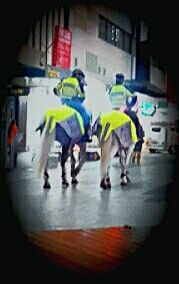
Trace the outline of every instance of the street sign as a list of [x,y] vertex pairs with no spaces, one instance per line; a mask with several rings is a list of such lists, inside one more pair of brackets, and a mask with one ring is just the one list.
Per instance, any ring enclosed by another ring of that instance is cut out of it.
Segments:
[[58,25],[56,26],[55,27],[55,38],[53,42],[52,55],[52,65],[66,69],[70,69],[71,59],[71,49],[72,37],[72,33],[66,29],[63,28]]
[[152,116],[154,115],[156,111],[156,107],[153,103],[147,102],[143,102],[141,106],[142,110],[142,114],[146,116]]

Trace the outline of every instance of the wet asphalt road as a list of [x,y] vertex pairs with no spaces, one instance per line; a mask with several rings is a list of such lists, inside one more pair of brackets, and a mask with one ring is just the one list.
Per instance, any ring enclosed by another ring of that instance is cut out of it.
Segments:
[[127,225],[134,226],[155,226],[161,223],[165,216],[167,206],[168,202],[167,197],[167,193],[172,190],[174,156],[165,153],[151,154],[144,151],[140,166],[131,163],[129,171],[130,172],[131,182],[127,187],[121,187],[120,182],[120,165],[117,158],[113,158],[110,171],[112,187],[111,190],[102,190],[99,185],[100,183],[100,161],[90,162],[85,163],[78,177],[79,183],[76,187],[70,186],[66,189],[62,188],[61,183],[61,172],[60,165],[56,168],[49,170],[50,177],[51,189],[47,190],[43,190],[43,181],[41,177],[37,177],[36,173],[33,168],[18,168],[11,172],[7,173],[7,178],[8,188],[15,212],[22,228],[26,232],[31,232],[45,230],[76,229],[85,228],[96,228]]

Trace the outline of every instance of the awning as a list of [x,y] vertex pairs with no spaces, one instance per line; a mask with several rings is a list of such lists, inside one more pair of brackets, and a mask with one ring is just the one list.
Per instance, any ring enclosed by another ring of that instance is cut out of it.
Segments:
[[23,64],[18,63],[16,66],[15,71],[14,77],[44,77],[46,76],[46,72],[45,69],[40,68],[32,66],[28,66]]
[[71,75],[71,71],[67,69],[63,69],[61,68],[48,65],[47,65],[45,69],[39,68],[40,67],[29,66],[19,63],[17,63],[14,74],[14,77],[25,77],[36,78],[34,77],[41,78],[45,77],[54,78],[59,78],[59,79],[70,76]]
[[145,80],[141,81],[133,80],[126,80],[125,83],[125,87],[129,89],[132,92],[137,92],[146,94],[152,97],[165,98],[166,98],[166,93],[162,91],[162,90],[158,88],[154,85],[149,82],[150,81]]

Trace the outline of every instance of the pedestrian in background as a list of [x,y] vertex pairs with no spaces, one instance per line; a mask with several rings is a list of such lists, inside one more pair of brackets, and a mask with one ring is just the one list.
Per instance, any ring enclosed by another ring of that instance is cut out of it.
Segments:
[[136,142],[135,146],[132,156],[132,161],[134,164],[136,160],[138,165],[139,163],[140,165],[141,159],[142,145],[143,145],[144,141],[143,137],[144,139],[145,134],[141,125],[140,124],[141,130],[140,129],[141,133],[141,137],[137,143]]
[[8,167],[9,169],[13,169],[16,165],[16,160],[17,156],[16,149],[16,145],[15,140],[17,136],[18,132],[18,128],[15,120],[13,118],[10,123],[8,128],[7,141],[7,153],[9,156],[9,163]]
[[132,156],[132,162],[138,161],[136,162],[140,165],[141,157],[142,146],[144,142],[144,138],[145,134],[142,126],[137,115],[138,109],[138,104],[137,97],[136,95],[132,97],[128,97],[126,100],[126,108],[124,112],[131,118],[135,125],[136,129],[136,133],[138,138],[138,142],[135,145],[135,147]]

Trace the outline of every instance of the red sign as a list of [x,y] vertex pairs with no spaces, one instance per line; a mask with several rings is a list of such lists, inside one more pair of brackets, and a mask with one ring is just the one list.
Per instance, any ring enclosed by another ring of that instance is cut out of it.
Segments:
[[55,38],[53,42],[52,53],[52,65],[55,66],[66,69],[68,69],[70,68],[71,58],[71,50],[72,34],[71,32],[57,25],[56,27],[55,25]]

